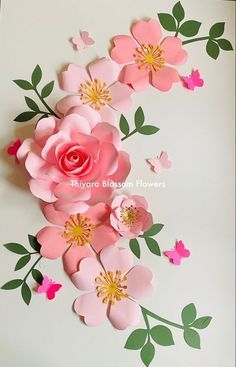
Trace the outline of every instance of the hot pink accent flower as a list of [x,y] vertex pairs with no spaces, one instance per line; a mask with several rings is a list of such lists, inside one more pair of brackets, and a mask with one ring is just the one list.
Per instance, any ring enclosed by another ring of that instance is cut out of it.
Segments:
[[34,139],[26,139],[18,150],[17,155],[19,159],[26,157],[25,164],[27,170],[32,177],[29,182],[31,192],[37,197],[47,202],[55,202],[56,209],[65,211],[68,213],[76,213],[84,211],[88,208],[88,205],[94,205],[99,202],[104,202],[109,198],[112,192],[112,188],[101,185],[102,180],[108,180],[112,182],[123,182],[126,178],[130,170],[130,165],[128,153],[119,150],[120,142],[119,130],[107,123],[96,123],[96,112],[87,106],[83,106],[80,110],[80,115],[76,114],[71,114],[60,120],[51,117],[40,120],[37,125],[34,135]]
[[93,254],[88,246],[89,244],[97,253],[106,246],[116,243],[120,237],[119,235],[109,223],[110,207],[104,203],[100,203],[90,208],[85,212],[86,213],[69,215],[63,212],[55,210],[53,204],[46,205],[43,211],[45,216],[48,221],[56,225],[58,227],[48,226],[40,230],[36,236],[38,241],[41,245],[40,253],[43,256],[50,259],[55,259],[63,255],[63,261],[66,272],[70,275],[78,270],[79,261],[83,258],[93,256]]
[[132,101],[131,97],[133,90],[125,84],[118,81],[120,71],[120,67],[117,63],[109,59],[103,58],[95,61],[88,66],[88,73],[85,68],[78,65],[72,64],[69,65],[66,71],[62,72],[61,83],[64,90],[75,94],[76,95],[64,97],[57,105],[58,111],[64,115],[67,114],[70,109],[84,104],[99,112],[103,121],[108,122],[116,122],[114,111],[127,112],[131,107]]
[[18,165],[19,163],[19,161],[17,157],[17,153],[21,145],[22,144],[20,139],[16,139],[10,146],[9,144],[7,151],[8,155],[11,155],[15,157],[15,161]]
[[135,238],[142,232],[146,231],[152,226],[153,222],[152,214],[147,211],[148,205],[144,197],[140,196],[129,196],[121,195],[115,197],[113,201],[111,206],[113,210],[110,216],[110,221],[112,226],[123,236],[130,239]]
[[110,53],[113,60],[120,64],[124,64],[129,63],[122,70],[120,79],[122,82],[132,86],[135,91],[140,91],[145,89],[150,83],[156,88],[162,91],[167,91],[171,89],[173,83],[181,81],[177,70],[169,65],[173,65],[177,66],[184,63],[187,58],[187,52],[182,49],[182,41],[177,37],[167,37],[161,41],[162,35],[162,31],[159,22],[154,19],[147,21],[142,20],[135,23],[132,27],[132,33],[133,37],[125,35],[117,36],[113,38],[114,46]]
[[116,246],[109,246],[102,250],[100,254],[100,258],[101,264],[96,258],[86,258],[80,262],[79,271],[72,275],[72,280],[76,287],[84,291],[89,291],[90,293],[82,295],[75,300],[74,309],[76,313],[84,318],[84,322],[89,326],[96,326],[102,323],[107,315],[114,327],[121,330],[125,329],[129,326],[134,326],[139,322],[141,314],[141,310],[139,305],[133,300],[142,298],[150,294],[153,289],[151,284],[152,274],[150,270],[143,266],[133,266],[133,258],[132,254],[129,250],[115,247]]

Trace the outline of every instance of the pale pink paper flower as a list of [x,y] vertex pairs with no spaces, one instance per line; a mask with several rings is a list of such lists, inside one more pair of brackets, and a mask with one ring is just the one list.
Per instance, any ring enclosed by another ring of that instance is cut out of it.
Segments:
[[148,205],[144,197],[140,196],[129,196],[121,195],[115,197],[111,205],[112,209],[112,212],[110,216],[110,220],[111,224],[122,236],[130,239],[138,237],[141,233],[146,231],[152,226],[153,222],[152,214],[147,211]]
[[146,89],[150,82],[156,88],[162,91],[167,91],[171,89],[172,84],[181,80],[176,69],[169,65],[177,66],[183,64],[187,59],[187,52],[182,49],[182,41],[177,37],[167,37],[162,40],[162,31],[159,22],[154,19],[146,21],[142,20],[135,23],[132,27],[132,33],[133,37],[126,35],[119,35],[113,38],[114,46],[110,53],[113,60],[120,64],[127,64],[122,70],[120,79],[122,82],[132,86],[135,91],[140,91]]
[[115,61],[105,58],[101,58],[88,65],[88,73],[85,68],[75,64],[70,64],[66,71],[62,72],[61,80],[62,88],[65,91],[73,93],[75,95],[68,96],[59,101],[57,105],[57,110],[64,115],[67,114],[70,109],[84,104],[99,112],[103,121],[114,123],[116,122],[116,116],[114,111],[125,112],[131,108],[132,101],[131,97],[133,90],[125,84],[124,84],[117,80],[120,72],[120,66]]
[[25,166],[31,177],[29,184],[31,192],[37,197],[47,202],[54,202],[56,209],[65,211],[71,214],[86,211],[89,205],[93,205],[97,203],[106,201],[110,196],[113,190],[111,186],[105,187],[101,184],[104,180],[115,182],[123,182],[126,178],[130,170],[130,163],[128,153],[119,150],[121,142],[119,132],[115,127],[107,123],[96,123],[96,112],[87,106],[83,106],[80,110],[80,115],[76,114],[72,114],[68,115],[61,120],[51,117],[39,120],[35,130],[33,139],[26,139],[18,150],[17,155],[18,159],[26,158],[25,162]]
[[90,208],[84,213],[80,214],[81,213],[69,215],[63,212],[55,210],[54,206],[51,204],[46,205],[43,211],[45,216],[48,221],[56,225],[57,226],[47,226],[40,230],[36,236],[41,246],[40,252],[42,256],[51,259],[55,259],[62,256],[66,272],[70,275],[78,270],[79,261],[83,258],[94,255],[93,254],[88,246],[91,245],[95,252],[99,252],[104,247],[115,243],[119,240],[120,236],[109,223],[110,207],[104,203],[100,203]]
[[101,263],[95,258],[86,258],[80,262],[79,271],[72,275],[72,280],[76,287],[81,290],[90,292],[77,298],[74,304],[74,309],[77,314],[83,318],[85,323],[89,326],[96,326],[102,323],[107,316],[115,328],[122,330],[128,327],[137,325],[140,320],[141,314],[141,307],[134,301],[140,299],[148,295],[152,292],[153,288],[151,284],[152,274],[150,270],[143,266],[133,266],[133,254],[127,249],[118,248],[114,246],[108,246],[100,252],[100,259]]

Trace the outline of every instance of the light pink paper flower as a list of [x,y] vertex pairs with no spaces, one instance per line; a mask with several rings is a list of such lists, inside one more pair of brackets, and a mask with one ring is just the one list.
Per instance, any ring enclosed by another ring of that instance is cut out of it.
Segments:
[[104,203],[100,203],[95,206],[89,208],[85,213],[81,214],[80,213],[71,215],[56,210],[52,204],[45,206],[44,210],[44,214],[47,220],[58,227],[48,226],[40,230],[36,236],[41,246],[40,252],[42,256],[51,259],[55,259],[63,255],[63,261],[66,272],[70,275],[78,270],[79,261],[83,258],[94,255],[93,254],[88,246],[89,244],[97,253],[106,246],[116,243],[120,237],[119,235],[109,223],[110,207]]
[[112,209],[112,212],[110,216],[110,220],[111,224],[122,236],[130,239],[135,238],[142,232],[146,231],[152,226],[153,222],[152,214],[147,211],[148,205],[144,197],[140,196],[129,196],[121,195],[115,197],[111,205]]
[[106,201],[112,193],[112,187],[105,187],[101,183],[105,180],[113,182],[123,182],[126,178],[130,170],[129,156],[126,152],[120,151],[120,140],[119,131],[113,126],[107,123],[100,123],[96,124],[96,112],[87,106],[83,106],[80,110],[80,115],[76,114],[71,114],[60,120],[51,117],[40,120],[37,125],[34,135],[34,139],[26,139],[18,150],[17,155],[18,159],[26,158],[25,163],[26,168],[31,177],[29,184],[31,192],[37,197],[47,202],[54,202],[56,209],[65,211],[70,214],[83,212],[91,205]]
[[57,105],[58,111],[64,115],[67,114],[70,109],[84,104],[99,112],[103,121],[115,123],[116,120],[114,110],[121,112],[127,112],[131,107],[132,101],[131,97],[133,90],[125,84],[124,84],[117,80],[120,72],[120,66],[112,60],[105,58],[101,58],[88,65],[88,73],[85,68],[78,65],[72,64],[69,65],[66,71],[62,72],[61,83],[64,90],[75,94],[72,96],[68,96],[59,101]]
[[152,19],[148,21],[141,20],[135,23],[132,27],[132,33],[133,37],[126,35],[120,35],[113,38],[114,46],[110,53],[113,60],[120,64],[124,64],[129,63],[122,70],[120,79],[122,82],[132,86],[135,91],[140,91],[146,89],[150,82],[156,88],[162,91],[167,91],[171,89],[173,83],[181,81],[177,70],[169,65],[177,66],[183,64],[187,59],[187,52],[182,49],[182,41],[177,37],[167,37],[161,41],[162,35],[161,26],[157,20]]
[[89,326],[96,326],[102,323],[107,315],[114,327],[121,330],[125,329],[129,326],[134,326],[139,322],[141,314],[141,310],[139,305],[133,300],[142,298],[148,295],[152,292],[153,288],[151,284],[152,274],[150,270],[143,266],[133,266],[133,258],[132,254],[129,250],[115,247],[116,246],[109,246],[102,250],[100,254],[100,258],[101,264],[96,258],[86,258],[80,262],[80,270],[72,275],[72,280],[76,287],[84,291],[89,291],[90,293],[82,295],[75,300],[74,309],[76,313],[84,318],[84,322]]

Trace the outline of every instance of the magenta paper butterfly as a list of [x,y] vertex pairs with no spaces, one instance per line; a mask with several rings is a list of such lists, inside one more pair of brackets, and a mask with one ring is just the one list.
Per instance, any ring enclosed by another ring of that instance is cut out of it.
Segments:
[[80,38],[78,38],[78,39],[74,37],[71,39],[74,49],[78,51],[81,51],[87,46],[93,45],[96,42],[88,35],[90,34],[86,31],[81,31],[80,34]]
[[166,152],[162,152],[159,158],[148,159],[147,161],[152,167],[152,169],[155,173],[159,173],[162,169],[167,169],[171,168],[172,163],[171,162],[168,157],[168,153]]
[[59,290],[62,286],[61,284],[57,284],[51,280],[48,276],[44,276],[42,283],[38,288],[37,291],[37,293],[46,293],[47,299],[51,300],[55,298],[55,295]]
[[17,157],[17,152],[21,145],[22,144],[20,139],[16,139],[12,144],[12,145],[9,146],[7,150],[8,154],[8,155],[12,155],[15,156],[15,162],[19,164],[19,161]]
[[195,88],[196,87],[201,87],[205,84],[204,83],[203,79],[200,78],[200,74],[198,70],[197,68],[197,70],[193,71],[189,77],[182,77],[182,79],[184,83],[187,88],[193,91]]
[[173,249],[169,251],[165,251],[164,254],[166,256],[169,258],[170,262],[176,265],[180,265],[183,258],[187,258],[190,257],[190,252],[187,248],[186,250],[184,243],[181,241],[177,241],[174,249]]

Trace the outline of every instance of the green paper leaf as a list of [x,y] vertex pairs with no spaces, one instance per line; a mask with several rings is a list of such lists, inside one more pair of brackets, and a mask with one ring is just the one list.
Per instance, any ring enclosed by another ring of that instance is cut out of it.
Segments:
[[39,112],[40,110],[38,106],[31,98],[27,97],[25,97],[25,100],[28,107],[32,110],[36,112]]
[[186,37],[191,37],[197,35],[199,31],[201,24],[200,22],[192,20],[190,20],[185,22],[180,26],[179,31],[179,33]]
[[155,126],[149,125],[143,125],[145,126],[141,126],[138,130],[139,133],[145,135],[152,135],[158,132],[159,130],[160,129]]
[[131,239],[129,243],[130,248],[133,253],[136,257],[140,259],[140,246],[138,241],[135,237],[135,239]]
[[209,32],[210,37],[213,38],[217,38],[223,35],[225,28],[225,22],[221,22],[214,24],[211,28]]
[[175,19],[174,18],[172,15],[165,13],[159,13],[158,16],[160,22],[163,28],[168,31],[176,31],[177,28]]
[[23,283],[22,287],[21,288],[21,294],[24,301],[28,306],[31,300],[31,291],[28,285],[26,284],[28,283]]
[[142,348],[146,341],[147,337],[147,330],[143,329],[138,329],[131,333],[131,334],[128,338],[126,343],[125,346],[126,349],[134,350],[138,350]]
[[21,279],[16,279],[12,280],[4,284],[1,288],[1,289],[8,290],[16,289],[16,288],[20,287],[23,282],[23,280]]
[[43,275],[42,274],[39,270],[35,269],[33,269],[31,273],[33,278],[38,284],[42,284],[43,279]]
[[216,60],[218,58],[220,50],[218,44],[215,42],[211,40],[208,40],[207,44],[206,45],[206,50],[209,56]]
[[130,130],[129,125],[127,120],[123,114],[121,114],[119,125],[121,131],[125,136],[128,135]]
[[30,245],[35,251],[40,252],[40,250],[41,246],[37,240],[38,239],[34,236],[29,234],[28,237],[28,238]]
[[151,228],[147,231],[143,233],[143,236],[146,237],[151,237],[157,234],[161,231],[164,226],[163,224],[157,223],[158,224],[153,224]]
[[212,320],[212,317],[208,316],[203,317],[199,318],[192,323],[194,324],[191,324],[191,327],[193,327],[197,329],[203,329],[207,328]]
[[38,85],[41,80],[42,76],[42,71],[39,65],[37,65],[33,71],[31,78],[32,85],[35,87]]
[[162,346],[169,346],[174,345],[174,341],[171,330],[165,326],[159,325],[154,327],[151,330],[151,336],[154,341],[158,344]]
[[217,42],[219,46],[222,50],[228,51],[233,50],[233,47],[231,43],[226,39],[218,39]]
[[158,256],[161,256],[161,253],[160,248],[156,240],[152,238],[146,237],[145,236],[145,240],[148,247],[150,251],[154,254]]
[[183,7],[180,1],[176,3],[173,8],[172,13],[177,21],[180,22],[184,19],[185,15],[185,12]]
[[5,244],[4,247],[5,247],[10,251],[15,253],[18,254],[22,255],[23,254],[28,254],[29,252],[25,247],[17,243],[7,243],[9,244]]
[[188,305],[182,310],[182,320],[184,325],[189,325],[193,322],[194,322],[197,316],[197,313],[195,305],[192,303]]
[[197,349],[201,349],[200,342],[200,337],[198,333],[195,330],[191,329],[186,329],[184,332],[184,338],[187,344],[191,347]]
[[31,257],[30,254],[26,255],[20,258],[16,264],[14,271],[15,269],[15,271],[19,270],[25,266],[29,261],[30,261]]
[[44,98],[48,97],[51,93],[54,87],[54,81],[49,82],[47,85],[46,84],[43,88],[41,93],[41,97]]
[[37,114],[37,112],[29,111],[25,112],[24,112],[17,116],[14,120],[14,121],[19,122],[25,122],[30,120],[36,116]]
[[140,354],[142,362],[143,362],[146,367],[148,367],[151,363],[154,358],[155,354],[155,349],[152,343],[148,341],[144,347],[142,349]]
[[140,107],[136,110],[135,115],[135,125],[137,129],[141,127],[144,123],[145,119],[144,113],[142,107]]
[[22,89],[27,90],[32,90],[33,88],[33,86],[28,81],[21,79],[17,79],[19,80],[13,80],[14,83]]

